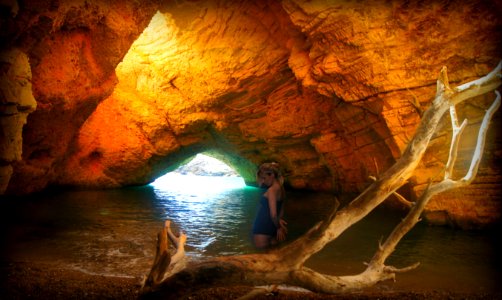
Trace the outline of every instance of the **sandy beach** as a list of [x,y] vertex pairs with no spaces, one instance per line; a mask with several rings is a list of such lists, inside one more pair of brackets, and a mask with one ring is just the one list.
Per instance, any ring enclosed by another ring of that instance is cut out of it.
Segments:
[[[1,272],[5,277],[2,281],[0,299],[7,299],[135,299],[139,299],[142,278],[130,277],[113,277],[88,274],[80,271],[61,268],[50,264],[40,263],[11,262],[2,264]],[[502,293],[481,294],[459,293],[454,291],[386,292],[369,292],[333,295],[283,291],[273,294],[261,293],[251,299],[393,299],[502,299]],[[196,291],[186,295],[181,299],[237,299],[251,292],[254,287],[240,286],[231,287],[217,287]]]

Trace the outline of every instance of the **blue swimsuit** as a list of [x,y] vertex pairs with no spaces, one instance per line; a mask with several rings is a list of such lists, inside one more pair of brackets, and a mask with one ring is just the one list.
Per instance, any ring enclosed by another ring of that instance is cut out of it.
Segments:
[[[260,199],[260,206],[253,224],[253,234],[262,234],[272,236],[276,236],[277,229],[270,216],[270,210],[268,200],[263,194]],[[282,201],[277,201],[277,216],[280,211],[282,205]]]

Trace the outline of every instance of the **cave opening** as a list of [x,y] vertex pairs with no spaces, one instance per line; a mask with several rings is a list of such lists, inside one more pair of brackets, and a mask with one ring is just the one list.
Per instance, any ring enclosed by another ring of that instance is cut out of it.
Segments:
[[231,167],[222,161],[203,153],[199,153],[186,163],[178,167],[178,168],[159,177],[149,185],[156,190],[172,190],[190,192],[201,196],[208,194],[216,193],[231,189],[237,189],[247,187],[244,179]]
[[253,251],[249,234],[256,207],[256,200],[261,189],[246,185],[244,178],[228,164],[219,159],[211,156],[214,150],[197,154],[175,169],[159,177],[147,186],[152,188],[157,209],[162,215],[161,219],[167,219],[173,221],[173,226],[190,237],[187,241],[187,246],[193,256],[248,253]]

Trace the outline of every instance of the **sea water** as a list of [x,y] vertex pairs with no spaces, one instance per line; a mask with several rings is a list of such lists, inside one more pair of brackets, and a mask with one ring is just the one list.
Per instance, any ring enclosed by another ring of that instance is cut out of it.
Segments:
[[[111,190],[58,190],[22,197],[5,197],[1,199],[2,239],[1,256],[3,262],[38,262],[54,264],[60,267],[79,270],[91,274],[139,278],[148,273],[155,255],[156,237],[166,219],[172,220],[174,231],[187,234],[186,252],[189,259],[198,260],[210,257],[251,253],[256,252],[251,241],[251,227],[262,189],[245,186],[241,178],[173,174],[151,185]],[[436,290],[476,292],[499,292],[498,284],[501,277],[498,242],[499,234],[495,231],[465,231],[442,227],[432,227],[420,222],[405,236],[386,263],[398,267],[405,267],[419,261],[421,265],[415,270],[398,274],[395,282],[384,282],[377,285],[377,289],[403,291]],[[398,213],[377,209],[364,219],[347,230],[338,238],[307,261],[306,265],[320,272],[333,275],[352,275],[362,272],[378,246],[379,240],[386,237],[404,215]],[[317,222],[323,219],[334,205],[334,199],[330,194],[288,191],[285,217],[288,222],[288,242],[298,238]]]

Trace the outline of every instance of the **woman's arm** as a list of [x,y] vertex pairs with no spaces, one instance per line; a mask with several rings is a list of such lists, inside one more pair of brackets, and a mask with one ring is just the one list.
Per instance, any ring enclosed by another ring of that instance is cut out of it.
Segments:
[[280,227],[279,219],[277,211],[277,193],[273,190],[272,186],[267,193],[267,197],[270,211],[270,216],[276,228]]
[[284,214],[284,204],[282,205],[279,214],[277,211],[277,202],[280,198],[278,197],[281,192],[280,187],[276,187],[272,186],[267,193],[267,197],[269,205],[271,218],[274,224],[277,229],[276,237],[277,241],[285,241],[287,232],[286,225],[287,223],[279,218]]
[[281,186],[281,190],[278,192],[282,195],[281,199],[282,203],[280,211],[278,221],[279,219],[279,225],[277,233],[277,238],[276,236],[277,241],[284,241],[288,232],[287,227],[287,222],[283,219],[284,215],[285,200],[284,197],[283,189]]

